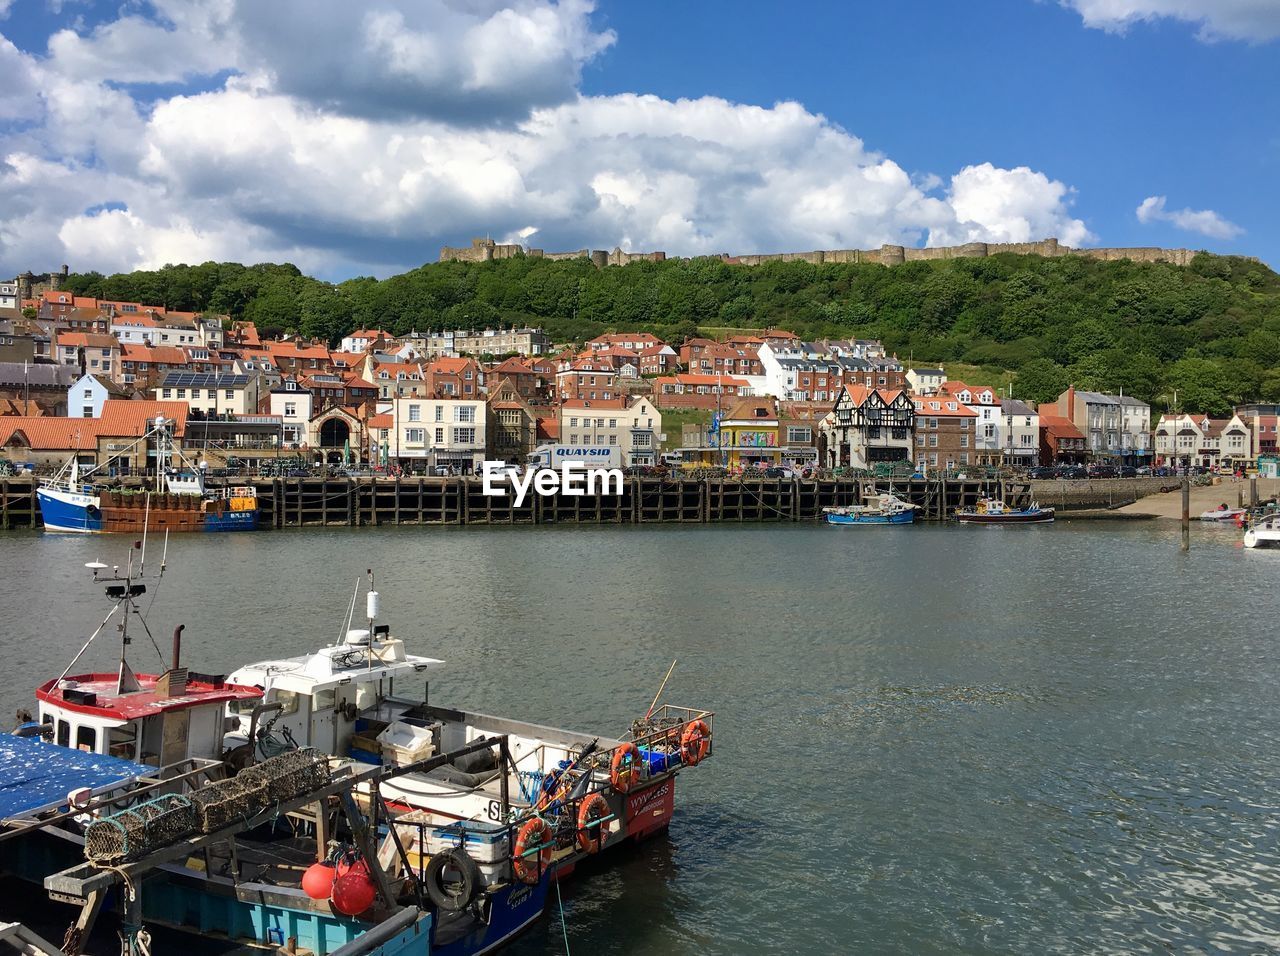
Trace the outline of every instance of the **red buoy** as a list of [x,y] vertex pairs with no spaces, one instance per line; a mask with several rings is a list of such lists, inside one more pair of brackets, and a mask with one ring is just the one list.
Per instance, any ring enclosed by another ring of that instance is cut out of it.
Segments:
[[320,900],[329,898],[332,892],[337,870],[332,862],[325,861],[313,864],[305,871],[301,883],[301,888],[312,899]]
[[375,888],[372,880],[365,869],[353,867],[333,882],[331,899],[333,907],[340,913],[350,916],[356,916],[366,911],[372,906],[375,896]]

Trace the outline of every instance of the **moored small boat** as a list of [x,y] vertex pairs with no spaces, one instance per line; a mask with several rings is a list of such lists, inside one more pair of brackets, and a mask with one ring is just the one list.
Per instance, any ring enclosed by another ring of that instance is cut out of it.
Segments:
[[1034,502],[1024,509],[1010,509],[1002,499],[986,498],[978,502],[976,506],[956,510],[955,517],[960,523],[997,525],[1012,524],[1048,523],[1054,520],[1054,508],[1042,508]]
[[917,506],[903,501],[889,492],[872,497],[869,504],[824,509],[829,524],[840,526],[868,525],[909,524],[913,522]]
[[1242,508],[1231,508],[1225,502],[1217,508],[1202,513],[1199,517],[1201,521],[1212,522],[1219,522],[1236,521],[1246,514],[1246,509]]
[[1272,513],[1248,525],[1243,536],[1243,543],[1245,547],[1250,549],[1263,548],[1280,548],[1280,513]]

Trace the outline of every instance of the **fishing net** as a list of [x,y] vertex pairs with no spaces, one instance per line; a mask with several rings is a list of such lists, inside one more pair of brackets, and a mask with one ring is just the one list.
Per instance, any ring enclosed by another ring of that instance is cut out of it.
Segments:
[[157,797],[93,822],[86,829],[85,852],[86,859],[93,863],[113,865],[135,859],[149,852],[172,844],[197,830],[197,811],[192,799],[185,796],[172,794]]

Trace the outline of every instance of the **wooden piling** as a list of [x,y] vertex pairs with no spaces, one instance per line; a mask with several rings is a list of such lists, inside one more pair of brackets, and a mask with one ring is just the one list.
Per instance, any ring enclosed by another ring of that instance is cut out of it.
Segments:
[[1189,553],[1190,543],[1190,481],[1188,476],[1184,475],[1182,482],[1181,551]]

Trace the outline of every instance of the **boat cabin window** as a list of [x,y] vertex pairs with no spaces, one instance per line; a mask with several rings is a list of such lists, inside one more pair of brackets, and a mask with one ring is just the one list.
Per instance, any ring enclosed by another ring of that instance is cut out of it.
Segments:
[[70,747],[70,726],[68,722],[60,719],[57,723],[56,741],[59,746]]
[[295,691],[277,690],[274,693],[274,700],[280,702],[282,707],[279,713],[283,716],[289,715],[295,713],[298,709],[298,695]]
[[77,728],[76,743],[77,749],[90,753],[95,752],[97,740],[97,729],[90,726],[80,726]]
[[135,754],[137,731],[137,726],[132,723],[119,727],[110,728],[107,732],[107,739],[108,755],[133,761]]
[[362,711],[375,705],[377,701],[378,695],[377,687],[370,683],[363,683],[356,686],[356,704],[358,709]]
[[315,692],[313,699],[313,711],[317,712],[331,710],[334,708],[336,701],[336,688],[331,687],[319,689]]

